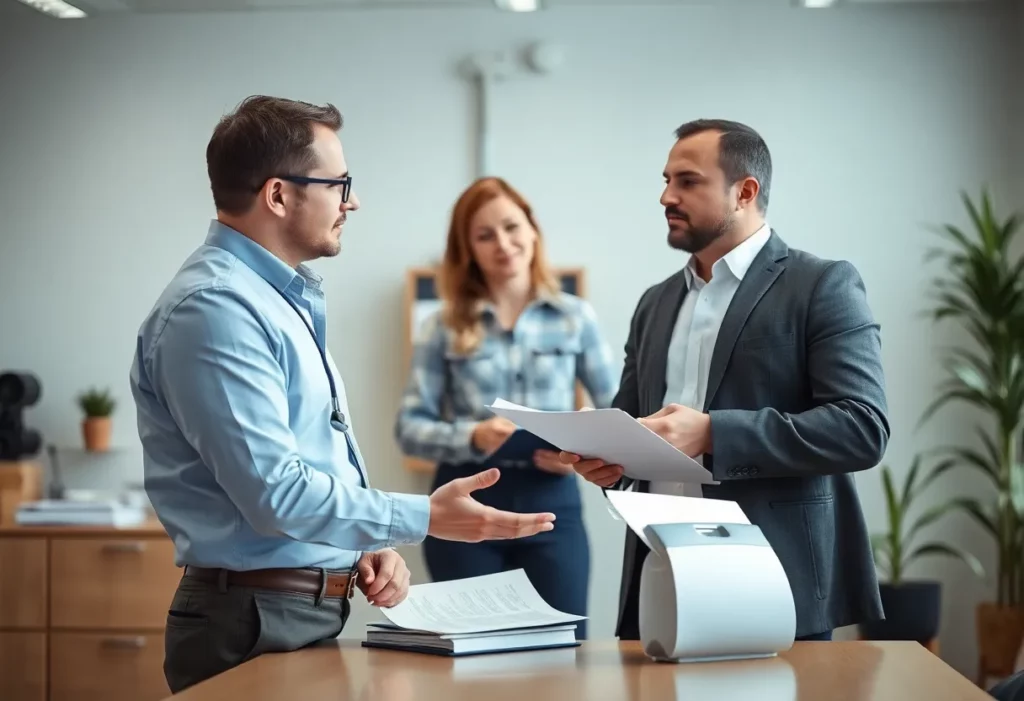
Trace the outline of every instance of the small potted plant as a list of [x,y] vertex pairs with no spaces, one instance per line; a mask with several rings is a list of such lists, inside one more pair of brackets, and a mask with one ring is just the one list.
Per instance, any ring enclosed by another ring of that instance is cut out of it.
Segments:
[[109,450],[112,425],[111,416],[116,406],[116,402],[108,390],[91,389],[79,395],[78,400],[79,405],[85,415],[82,425],[83,436],[86,449],[91,452],[100,452]]
[[873,536],[872,543],[876,565],[883,577],[879,587],[885,619],[860,625],[861,637],[871,640],[911,640],[926,644],[937,636],[940,625],[941,599],[941,582],[933,580],[909,579],[905,576],[909,566],[920,557],[930,555],[950,556],[963,561],[979,576],[984,576],[982,565],[976,557],[947,543],[933,541],[918,544],[914,542],[924,528],[960,506],[958,498],[923,511],[912,523],[908,517],[912,504],[938,476],[955,465],[955,461],[947,460],[938,464],[920,480],[921,458],[918,454],[914,459],[900,492],[896,490],[891,469],[886,465],[881,468],[889,529]]

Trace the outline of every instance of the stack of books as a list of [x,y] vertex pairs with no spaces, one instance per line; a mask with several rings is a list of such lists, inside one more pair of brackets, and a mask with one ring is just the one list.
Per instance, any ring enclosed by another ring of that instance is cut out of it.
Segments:
[[143,523],[148,516],[146,508],[139,506],[132,506],[116,500],[100,500],[94,501],[50,499],[21,503],[15,516],[16,523],[20,525],[64,525],[129,527]]
[[412,586],[406,599],[398,606],[381,610],[388,621],[369,623],[363,646],[450,656],[572,647],[579,645],[575,635],[576,623],[585,617],[558,611],[542,600],[522,569],[447,582],[430,583]]

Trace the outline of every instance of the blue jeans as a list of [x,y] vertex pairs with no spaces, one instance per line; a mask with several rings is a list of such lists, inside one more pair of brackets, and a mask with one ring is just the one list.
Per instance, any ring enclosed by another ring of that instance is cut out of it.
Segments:
[[796,642],[807,641],[831,641],[833,638],[833,631],[829,630],[824,632],[806,635],[794,638]]
[[[591,554],[587,533],[583,521],[581,500],[575,475],[555,476],[537,469],[504,469],[499,483],[489,488],[475,492],[472,497],[481,503],[498,509],[521,513],[554,512],[557,518],[555,529],[526,538],[468,543],[448,541],[427,537],[422,545],[425,563],[433,581],[445,581],[497,573],[521,568],[544,601],[558,611],[587,617]],[[440,464],[433,480],[432,491],[455,478],[469,476],[481,470],[479,465]],[[576,622],[576,638],[581,641],[587,638],[587,620]]]

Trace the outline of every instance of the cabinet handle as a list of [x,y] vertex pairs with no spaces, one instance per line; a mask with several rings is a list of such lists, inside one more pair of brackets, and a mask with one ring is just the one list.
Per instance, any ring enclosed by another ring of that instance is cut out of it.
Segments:
[[117,637],[110,637],[102,639],[102,644],[104,647],[124,649],[141,649],[145,647],[146,641],[143,636],[121,636]]
[[114,542],[103,544],[103,552],[130,553],[141,553],[145,551],[146,547],[145,543],[138,541],[133,541],[129,542]]

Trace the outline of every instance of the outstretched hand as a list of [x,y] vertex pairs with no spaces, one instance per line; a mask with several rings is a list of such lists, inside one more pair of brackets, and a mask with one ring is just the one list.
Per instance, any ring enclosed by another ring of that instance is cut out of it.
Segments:
[[478,503],[471,495],[473,491],[490,487],[498,481],[500,474],[498,468],[492,468],[468,477],[455,479],[440,487],[430,495],[430,520],[427,535],[446,540],[470,542],[528,537],[541,532],[553,530],[555,517],[553,513],[523,514],[503,511]]

